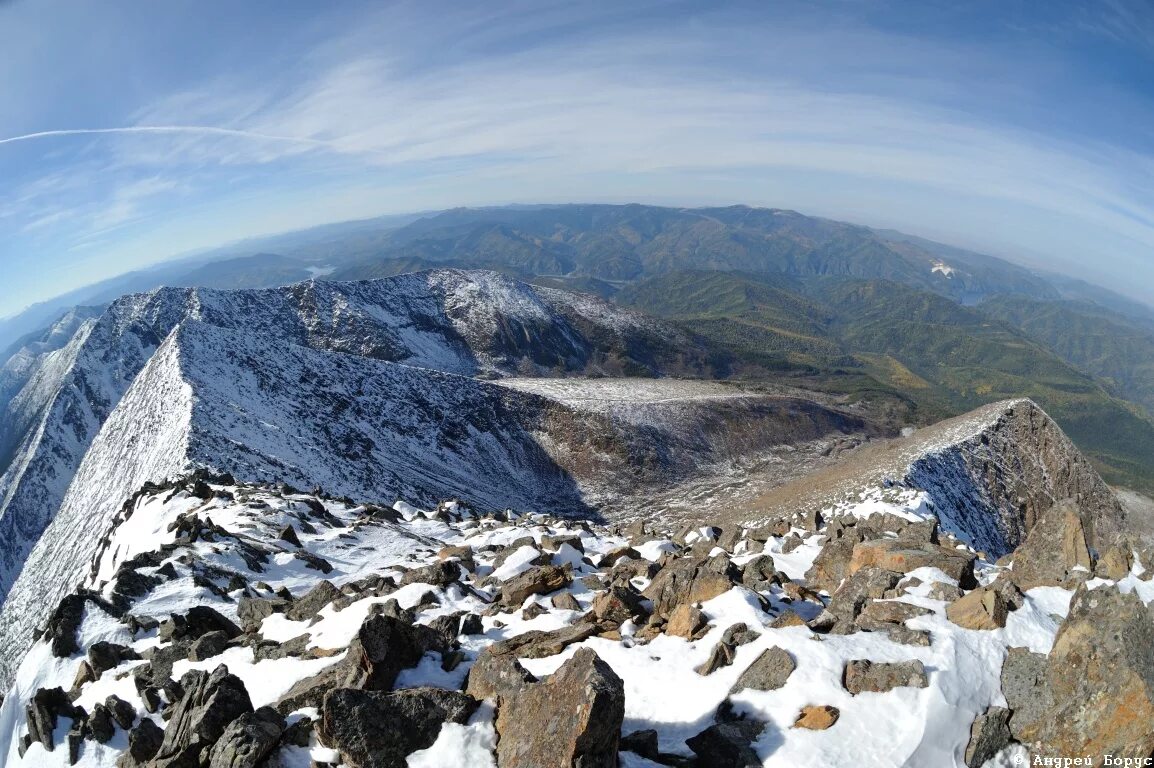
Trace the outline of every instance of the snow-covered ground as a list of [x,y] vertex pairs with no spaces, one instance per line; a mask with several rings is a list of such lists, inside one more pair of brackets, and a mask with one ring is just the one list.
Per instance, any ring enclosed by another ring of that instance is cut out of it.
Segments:
[[[581,582],[602,555],[629,542],[610,530],[540,516],[507,521],[463,515],[446,520],[402,502],[395,506],[404,518],[391,523],[369,508],[324,499],[322,514],[312,497],[261,488],[216,486],[222,494],[206,501],[182,491],[143,495],[100,552],[89,584],[111,599],[114,573],[124,560],[176,541],[172,524],[192,513],[231,533],[172,547],[160,565],[136,569],[146,577],[172,567],[176,573],[131,605],[131,614],[158,618],[208,604],[235,621],[238,590],[224,592],[229,575],[239,575],[260,595],[284,588],[299,597],[324,578],[340,587],[375,574],[398,577],[407,569],[437,561],[436,552],[446,545],[469,545],[476,554],[477,569],[444,587],[414,582],[383,596],[353,597],[342,609],[328,604],[314,621],[295,621],[278,612],[264,619],[259,630],[264,639],[281,643],[308,634],[308,648],[338,651],[338,655],[256,661],[251,647],[233,647],[206,661],[177,661],[171,674],[175,679],[191,668],[211,670],[221,663],[243,680],[255,707],[273,703],[296,682],[336,663],[373,605],[396,599],[402,608],[415,608],[418,623],[460,611],[484,613],[482,634],[460,636],[465,662],[445,672],[436,653],[401,674],[396,687],[427,685],[460,689],[477,654],[489,644],[532,630],[552,630],[579,620],[598,593]],[[771,628],[771,618],[792,609],[779,586],[757,594],[739,585],[701,605],[711,629],[696,641],[660,634],[647,643],[634,638],[638,627],[626,622],[617,638],[592,637],[550,657],[521,660],[535,676],[551,674],[580,647],[591,647],[625,682],[624,732],[655,728],[663,752],[691,756],[685,740],[706,728],[740,674],[766,649],[776,646],[789,652],[798,666],[782,688],[772,691],[743,690],[731,697],[736,709],[768,723],[754,747],[765,766],[947,766],[960,764],[973,718],[991,705],[1004,705],[998,677],[1007,646],[1047,653],[1072,593],[1052,586],[1029,591],[1023,607],[1011,613],[1004,630],[965,630],[944,618],[945,602],[929,597],[933,582],[950,581],[940,570],[924,568],[910,574],[921,581],[895,600],[930,609],[930,614],[908,621],[909,628],[929,631],[932,642],[926,647],[897,644],[882,633],[819,636],[804,626]],[[84,651],[64,660],[53,657],[47,644],[38,641],[24,661],[0,711],[0,750],[6,766],[68,766],[68,750],[59,744],[69,724],[63,721],[53,753],[34,742],[21,760],[16,747],[23,728],[23,704],[39,687],[72,687]],[[563,543],[549,558],[574,570],[571,592],[581,611],[553,609],[550,595],[531,597],[525,604],[498,613],[489,609],[487,577],[506,579],[525,571],[542,552],[544,536],[579,536],[585,553]],[[436,744],[409,757],[409,766],[493,766],[493,708],[484,706],[467,725],[445,725]],[[922,661],[930,679],[928,687],[851,695],[842,685],[843,666],[850,660]],[[144,661],[127,661],[81,688],[76,704],[89,709],[113,693],[164,728],[160,715],[147,713],[129,673]],[[123,643],[142,653],[162,645],[155,630],[132,635],[122,624],[90,604],[78,633],[82,648],[100,639]],[[924,494],[909,492],[864,498],[837,513],[867,518],[886,513],[912,521],[930,514]],[[783,537],[771,537],[765,547],[778,570],[799,581],[821,550],[821,536],[795,529],[803,544],[782,553]],[[737,649],[734,663],[705,676],[696,673],[727,628],[741,621],[761,634]],[[82,743],[78,766],[111,768],[127,742],[120,730],[109,744]],[[828,730],[812,731],[791,727],[801,707],[812,704],[836,706],[841,718]],[[310,748],[283,747],[279,759],[285,767],[335,759],[314,740]],[[305,549],[332,565],[324,576],[296,555],[297,547],[277,537],[291,523]],[[679,547],[660,534],[633,542],[642,558],[655,561]],[[240,539],[272,553],[262,572],[254,572],[240,552]],[[1154,586],[1137,578],[1141,566],[1122,585],[1154,600]],[[494,553],[526,536],[532,538],[494,567]],[[657,765],[634,754],[622,753],[622,766],[639,768]],[[739,544],[732,561],[739,566],[756,557]],[[980,562],[979,580],[990,581],[998,569]],[[521,612],[535,603],[547,610],[532,619]],[[209,573],[218,590],[195,581]],[[289,721],[316,714],[301,710]],[[437,604],[421,603],[433,592]]]

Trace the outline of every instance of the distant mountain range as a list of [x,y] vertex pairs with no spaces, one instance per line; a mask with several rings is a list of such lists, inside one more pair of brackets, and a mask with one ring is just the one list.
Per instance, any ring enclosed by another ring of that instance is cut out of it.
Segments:
[[335,225],[242,243],[149,271],[128,275],[68,296],[0,324],[0,342],[17,343],[16,335],[38,331],[9,349],[14,353],[27,341],[35,348],[43,327],[78,304],[104,304],[127,292],[151,290],[160,285],[260,288],[315,278],[328,281],[366,280],[431,268],[485,268],[539,285],[584,292],[664,318],[693,340],[696,358],[681,371],[686,375],[778,380],[818,390],[889,400],[896,414],[922,424],[1003,397],[1031,396],[1050,411],[1112,482],[1154,488],[1154,309],[1076,279],[1039,273],[997,258],[899,233],[806,216],[795,212],[744,207],[685,209],[635,205],[561,205],[451,210],[414,217],[392,217]]

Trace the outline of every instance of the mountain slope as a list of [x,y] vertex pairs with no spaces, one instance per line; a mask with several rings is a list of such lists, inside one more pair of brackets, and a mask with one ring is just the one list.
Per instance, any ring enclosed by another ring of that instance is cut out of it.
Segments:
[[[648,278],[623,288],[614,300],[635,306],[694,330],[714,347],[748,363],[760,362],[796,385],[877,397],[884,393],[915,403],[913,418],[923,425],[1005,398],[1030,397],[1044,407],[1098,464],[1111,482],[1154,488],[1154,424],[1133,405],[1118,398],[1117,388],[1094,378],[1086,368],[1064,359],[1048,346],[1048,341],[1016,328],[1014,310],[1003,320],[993,316],[997,307],[1052,307],[1052,303],[1010,297],[994,299],[978,307],[965,307],[944,296],[890,281],[837,278],[793,278],[732,273],[683,272]],[[1088,350],[1126,344],[1134,335],[1104,341],[1100,348],[1065,322],[1066,337],[1051,339],[1055,345],[1083,345]],[[1132,348],[1131,371],[1138,374],[1153,352]]]
[[572,372],[652,374],[707,369],[706,354],[679,331],[629,311],[548,289],[538,289],[489,273],[443,271],[402,276],[380,282],[339,284],[316,282],[265,290],[166,289],[117,301],[99,317],[68,321],[18,354],[4,374],[4,385],[15,393],[0,429],[10,457],[0,478],[0,592],[6,590],[32,544],[54,514],[96,433],[165,337],[185,318],[253,333],[272,349],[290,344],[472,376]]

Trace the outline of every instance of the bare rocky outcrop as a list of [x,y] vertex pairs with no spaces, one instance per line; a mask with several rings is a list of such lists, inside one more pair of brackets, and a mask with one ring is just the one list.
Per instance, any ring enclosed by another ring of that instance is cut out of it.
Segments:
[[941,527],[995,559],[1016,549],[1043,514],[1062,499],[1073,499],[1078,503],[1089,546],[1102,551],[1127,528],[1126,516],[1117,497],[1054,421],[1039,406],[1026,398],[993,403],[969,413],[917,431],[913,436],[858,449],[848,460],[772,490],[752,506],[746,517],[774,517],[804,509],[822,509],[858,495],[862,488],[899,486],[924,490],[932,501]]

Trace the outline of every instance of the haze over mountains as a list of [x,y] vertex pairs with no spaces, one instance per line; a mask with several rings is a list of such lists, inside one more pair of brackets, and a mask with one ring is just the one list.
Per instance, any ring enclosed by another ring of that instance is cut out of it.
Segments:
[[530,282],[590,293],[662,317],[694,335],[709,352],[713,375],[779,379],[814,390],[888,397],[910,423],[927,423],[1002,397],[1031,396],[1049,410],[1112,481],[1148,489],[1154,484],[1154,390],[1154,310],[1075,279],[1039,274],[1006,261],[897,233],[804,216],[791,211],[746,208],[680,209],[635,205],[566,205],[452,210],[419,217],[393,217],[335,225],[250,242],[111,281],[30,311],[0,325],[0,342],[12,343],[75,304],[102,304],[124,293],[151,290],[162,284],[260,288],[312,278],[335,281],[371,279],[422,269],[445,267],[492,269]]

